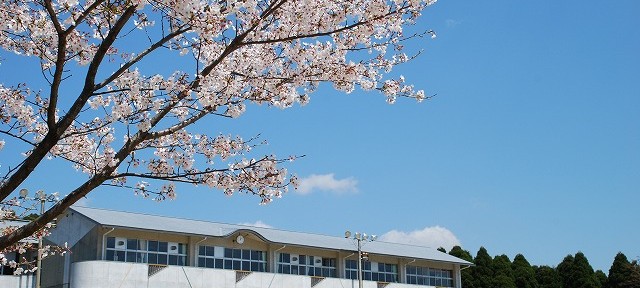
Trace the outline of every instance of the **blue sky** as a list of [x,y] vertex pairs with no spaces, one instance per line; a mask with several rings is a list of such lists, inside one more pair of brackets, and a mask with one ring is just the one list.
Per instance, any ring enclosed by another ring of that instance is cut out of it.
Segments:
[[[640,201],[640,28],[640,2],[633,0],[597,1],[470,1],[442,0],[427,9],[414,30],[434,29],[437,39],[420,39],[407,43],[408,50],[425,49],[419,58],[394,70],[435,98],[419,104],[409,99],[400,99],[393,105],[386,104],[384,96],[358,91],[348,96],[325,87],[312,96],[309,105],[286,110],[252,105],[241,119],[217,119],[208,129],[250,137],[259,133],[270,143],[255,152],[280,155],[307,155],[287,167],[306,181],[303,190],[289,193],[267,206],[258,206],[259,199],[246,195],[224,196],[221,192],[182,186],[176,201],[157,203],[135,197],[130,191],[100,189],[81,202],[87,206],[232,223],[255,223],[281,229],[341,236],[346,229],[385,236],[388,241],[403,239],[412,243],[435,246],[458,243],[474,255],[481,245],[493,255],[522,253],[532,264],[556,266],[565,256],[582,250],[595,268],[607,272],[618,250],[632,259],[640,257],[639,205]],[[62,192],[72,187],[72,169],[62,178],[50,168],[42,168],[39,178],[24,184],[31,189],[42,186]],[[12,65],[10,60],[0,65],[1,82],[11,82]],[[5,146],[0,157],[16,152]]]

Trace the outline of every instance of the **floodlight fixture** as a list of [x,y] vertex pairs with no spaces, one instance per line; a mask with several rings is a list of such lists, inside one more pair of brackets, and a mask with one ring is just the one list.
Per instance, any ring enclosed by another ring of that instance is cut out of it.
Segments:
[[38,190],[36,193],[36,197],[38,200],[45,201],[46,199],[46,195],[44,191],[42,190]]

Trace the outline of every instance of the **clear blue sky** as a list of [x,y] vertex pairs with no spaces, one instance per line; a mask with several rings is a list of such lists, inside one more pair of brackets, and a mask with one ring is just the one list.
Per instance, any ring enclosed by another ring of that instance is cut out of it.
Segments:
[[[303,179],[318,174],[316,186],[307,186],[306,194],[291,192],[268,206],[257,206],[259,199],[245,195],[226,197],[219,192],[183,186],[176,201],[159,203],[137,198],[129,191],[102,189],[83,201],[88,206],[233,223],[261,223],[281,229],[341,236],[346,229],[382,235],[392,230],[407,233],[422,231],[434,237],[446,229],[451,232],[463,247],[475,255],[480,246],[486,247],[491,255],[507,254],[511,259],[520,252],[533,264],[555,266],[567,255],[583,251],[594,268],[607,272],[618,250],[633,260],[640,256],[640,61],[640,0],[591,1],[476,1],[442,0],[426,10],[415,30],[434,29],[437,39],[421,39],[408,43],[408,50],[424,49],[424,53],[413,62],[396,68],[395,72],[436,97],[421,104],[405,98],[389,106],[382,95],[359,92],[347,96],[326,87],[312,96],[309,106],[287,110],[250,106],[242,119],[213,122],[210,129],[249,137],[259,133],[270,143],[255,152],[308,155],[287,167]],[[29,188],[45,185],[64,194],[71,182],[42,169],[45,177],[26,183]],[[0,76],[6,80],[11,63],[1,63]]]

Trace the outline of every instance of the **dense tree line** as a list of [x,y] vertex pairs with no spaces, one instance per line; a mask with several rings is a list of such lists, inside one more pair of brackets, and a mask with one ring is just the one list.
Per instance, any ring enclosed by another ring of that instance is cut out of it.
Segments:
[[492,288],[496,287],[509,288],[640,288],[640,263],[636,260],[631,261],[621,252],[616,255],[607,274],[600,270],[594,271],[587,258],[582,252],[578,252],[574,255],[567,255],[557,266],[553,267],[544,265],[540,266],[531,265],[522,254],[515,255],[513,261],[505,254],[492,257],[484,247],[480,248],[474,257],[467,251],[458,246],[454,246],[449,252],[449,254],[468,261],[476,265],[462,270],[462,288]]

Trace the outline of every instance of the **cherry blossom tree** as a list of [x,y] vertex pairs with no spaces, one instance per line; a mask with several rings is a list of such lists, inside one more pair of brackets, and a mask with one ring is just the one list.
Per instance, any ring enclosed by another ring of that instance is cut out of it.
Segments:
[[41,80],[22,83],[0,83],[0,149],[25,156],[16,163],[0,163],[0,198],[3,207],[0,218],[11,219],[23,204],[16,193],[36,168],[47,164],[47,158],[65,161],[87,176],[41,215],[26,225],[5,230],[0,237],[0,250],[17,249],[19,240],[36,233],[46,233],[47,225],[71,205],[102,184],[132,189],[137,194],[159,200],[176,197],[176,182],[204,185],[228,194],[245,193],[257,195],[264,204],[281,195],[297,181],[281,164],[296,157],[251,156],[251,151],[261,140],[195,130],[196,123],[213,121],[218,117],[237,118],[257,104],[286,108],[307,103],[321,83],[330,83],[338,91],[349,93],[357,89],[380,92],[390,104],[401,96],[423,101],[426,93],[388,75],[394,66],[407,61],[420,52],[408,55],[402,50],[404,41],[418,37],[435,38],[434,32],[403,33],[434,0],[60,0],[4,0],[0,12],[0,61],[10,53],[39,60]]

